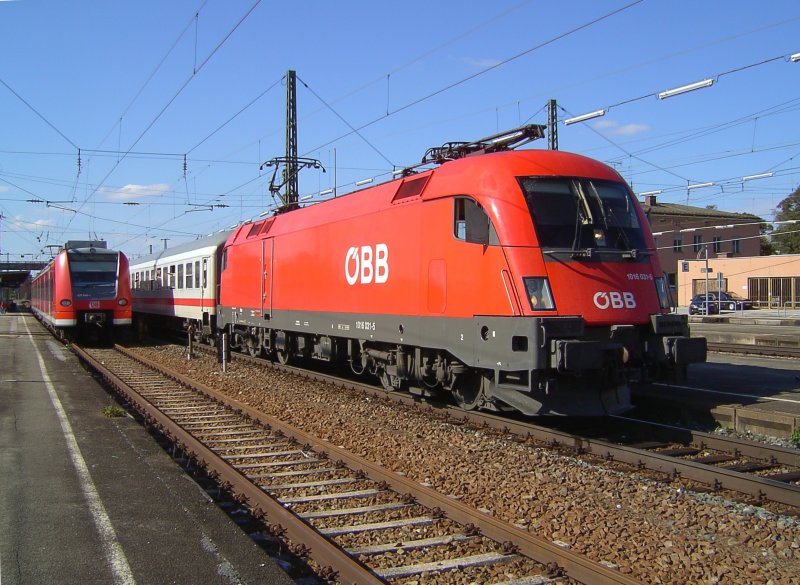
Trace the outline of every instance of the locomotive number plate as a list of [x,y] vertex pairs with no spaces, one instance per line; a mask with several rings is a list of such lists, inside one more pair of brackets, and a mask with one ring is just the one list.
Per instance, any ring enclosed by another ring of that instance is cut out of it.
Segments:
[[89,304],[89,308],[92,309],[96,309],[100,308],[100,302],[98,301],[90,301]]

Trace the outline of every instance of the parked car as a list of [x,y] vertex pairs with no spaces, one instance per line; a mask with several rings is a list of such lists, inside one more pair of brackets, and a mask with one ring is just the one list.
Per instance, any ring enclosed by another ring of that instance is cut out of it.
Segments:
[[689,307],[689,314],[692,315],[696,314],[701,315],[705,315],[718,314],[720,311],[720,307],[716,297],[712,294],[705,295],[701,294],[692,298]]
[[709,293],[710,297],[717,301],[721,308],[730,310],[751,309],[755,306],[751,299],[742,297],[734,292],[726,292],[722,291],[717,293]]

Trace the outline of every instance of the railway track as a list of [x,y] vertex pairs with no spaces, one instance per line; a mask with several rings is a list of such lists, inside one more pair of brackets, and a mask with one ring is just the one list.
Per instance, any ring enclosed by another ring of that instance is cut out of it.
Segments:
[[[709,492],[732,492],[731,497],[758,504],[769,501],[790,507],[796,515],[800,506],[800,451],[685,429],[615,417],[593,422],[579,421],[581,427],[575,431],[483,414],[464,413],[465,419],[524,437],[530,437],[553,446],[564,447],[581,454],[589,454],[606,460],[624,463],[641,470],[649,470],[664,474],[669,480],[690,480],[706,487]],[[548,424],[562,424],[557,419]]]
[[739,354],[760,356],[777,357],[800,358],[800,347],[785,345],[779,345],[779,340],[775,340],[775,343],[766,343],[762,340],[757,344],[741,344],[714,342],[708,342],[707,347],[709,352]]
[[[672,480],[689,480],[705,486],[708,492],[728,493],[733,499],[743,499],[749,503],[762,504],[769,501],[800,511],[800,450],[779,447],[672,426],[618,417],[594,420],[590,423],[580,418],[577,426],[560,417],[535,422],[477,411],[464,411],[454,406],[430,403],[429,408],[452,419],[513,434],[522,438],[531,438],[546,444],[630,465],[635,468],[657,472]],[[417,398],[405,392],[387,392],[382,388],[318,372],[273,363],[249,355],[236,353],[233,358],[291,373],[307,378],[328,383],[407,404],[420,404]]]
[[[621,416],[611,416],[595,425],[582,425],[580,435],[593,442],[593,452],[618,460],[699,482],[713,491],[730,490],[751,496],[759,504],[769,500],[800,510],[800,450],[787,448],[668,425]],[[640,454],[647,457],[647,462],[638,458]]]
[[610,584],[631,584],[639,582],[602,564],[510,525],[329,443],[323,441],[155,364],[134,356],[120,348],[86,350],[76,347],[75,351],[129,402],[145,419],[173,441],[275,533],[289,538],[296,552],[313,560],[323,577],[347,583],[402,583],[424,575],[426,582],[445,583],[468,578],[475,582],[512,585],[576,582]]

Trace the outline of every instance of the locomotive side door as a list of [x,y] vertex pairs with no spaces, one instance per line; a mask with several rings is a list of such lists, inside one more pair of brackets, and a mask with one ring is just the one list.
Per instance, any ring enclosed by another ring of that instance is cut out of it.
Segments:
[[262,239],[262,267],[261,290],[261,314],[266,319],[271,318],[272,297],[273,252],[274,238]]

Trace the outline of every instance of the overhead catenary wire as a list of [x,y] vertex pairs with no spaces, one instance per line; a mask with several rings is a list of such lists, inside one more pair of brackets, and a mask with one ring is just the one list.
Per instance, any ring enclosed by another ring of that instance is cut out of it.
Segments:
[[[94,195],[98,190],[108,179],[112,175],[119,165],[154,125],[190,83],[209,62],[239,27],[255,9],[261,2],[261,0],[256,0],[245,13],[234,25],[231,29],[217,44],[200,64],[195,68],[191,74],[143,130],[117,162],[106,174],[104,178],[100,181],[99,186],[92,191],[81,204],[78,209],[80,210]],[[67,229],[71,223],[71,220],[67,224]]]
[[645,0],[635,0],[635,1],[570,29],[533,46],[511,57],[505,59],[482,70],[456,81],[401,106],[379,117],[360,125],[354,130],[309,150],[306,154],[320,150],[358,131],[362,130],[390,117],[426,101],[487,73],[514,61],[535,51],[541,49],[630,9],[644,1]]
[[[626,154],[626,155],[654,168],[688,182],[686,178],[671,171],[644,159],[628,151],[620,145],[615,142],[589,125],[589,130],[593,132]],[[559,105],[559,109],[572,116],[572,114]]]
[[279,79],[258,95],[253,99],[204,138],[185,152],[187,155],[191,153],[216,134],[238,117],[247,110],[259,100],[277,86],[278,86],[285,77],[285,76]]
[[78,145],[68,137],[47,118],[1,78],[0,79],[0,83],[37,116],[68,143],[77,150],[79,149]]
[[[245,187],[245,193],[243,196],[246,200],[249,198],[259,196],[259,194],[254,191],[253,192]],[[254,185],[253,181],[257,182],[259,178],[256,178],[252,181],[248,181],[245,183],[243,183],[238,187],[228,190],[229,193],[234,192],[238,189],[245,185]],[[210,163],[215,164],[222,162],[231,162],[229,161],[209,160]],[[129,157],[134,156],[134,154],[131,150],[127,155]],[[252,164],[252,161],[248,161],[241,163],[236,164]],[[220,157],[212,157],[216,159]],[[191,66],[191,62],[189,65]],[[119,148],[118,150],[117,152],[119,152]],[[393,81],[394,83],[394,78]],[[209,195],[212,196],[214,195]]]
[[394,167],[394,163],[389,159],[357,129],[340,114],[327,102],[303,80],[298,75],[298,79],[309,92],[313,95],[340,120],[345,124],[374,151],[390,165]]
[[[166,61],[178,45],[192,25],[196,23],[208,0],[203,0],[202,4],[195,11],[192,17],[147,78],[119,116],[119,122],[110,128],[107,134],[98,144],[103,145],[113,131],[114,127],[119,124],[121,133],[121,125],[124,118],[136,102]],[[195,44],[197,40],[195,37]]]

